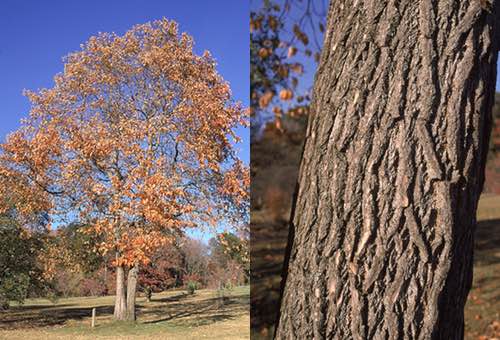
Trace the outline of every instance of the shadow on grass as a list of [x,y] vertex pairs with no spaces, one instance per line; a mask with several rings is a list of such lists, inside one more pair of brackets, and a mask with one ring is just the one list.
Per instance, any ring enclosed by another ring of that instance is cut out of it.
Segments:
[[224,298],[214,297],[216,298],[205,299],[201,301],[183,302],[179,304],[158,306],[143,311],[142,315],[156,317],[152,320],[144,322],[146,324],[156,324],[171,321],[175,321],[186,326],[197,326],[206,325],[221,321],[231,320],[243,314],[248,313],[248,297],[232,297]]
[[17,305],[11,306],[9,310],[12,311],[22,311],[24,312],[29,311],[33,311],[45,309],[45,310],[52,309],[56,309],[64,307],[76,306],[75,305],[74,303],[66,303],[64,304],[44,305],[32,305],[28,306],[22,305]]
[[[248,312],[249,295],[228,297],[224,299],[216,297],[190,301],[186,298],[192,296],[187,294],[180,294],[174,296],[155,299],[150,303],[138,303],[136,307],[139,323],[144,324],[155,324],[163,322],[173,321],[181,325],[196,326],[211,324],[219,321],[230,320]],[[78,321],[90,317],[93,306],[80,307],[74,304],[60,304],[62,305],[30,306],[17,306],[7,311],[0,313],[0,330],[61,326],[69,321]],[[114,307],[111,305],[95,306],[98,317],[112,316]]]
[[187,299],[190,295],[186,293],[180,293],[180,294],[168,297],[158,298],[153,297],[151,301],[153,303],[158,302],[162,303],[175,302],[179,302],[179,301]]
[[[0,329],[34,328],[43,327],[48,327],[61,325],[70,320],[81,320],[91,316],[93,306],[85,307],[67,307],[76,305],[72,304],[63,304],[52,306],[19,306],[0,314]],[[114,306],[96,306],[96,313],[100,316],[112,315]],[[137,306],[138,313],[142,307]]]

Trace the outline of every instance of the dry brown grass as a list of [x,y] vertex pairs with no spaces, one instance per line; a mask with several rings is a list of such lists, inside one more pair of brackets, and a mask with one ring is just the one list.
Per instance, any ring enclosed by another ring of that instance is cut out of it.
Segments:
[[483,340],[492,339],[500,339],[500,195],[486,195],[481,198],[478,209],[478,223],[476,233],[474,261],[474,273],[473,286],[469,294],[465,311],[466,339],[479,339]]

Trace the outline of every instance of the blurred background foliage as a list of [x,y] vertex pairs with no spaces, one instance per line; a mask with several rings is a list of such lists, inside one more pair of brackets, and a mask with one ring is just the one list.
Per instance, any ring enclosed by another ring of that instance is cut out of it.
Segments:
[[312,81],[315,69],[320,57],[320,53],[325,25],[327,6],[327,0],[286,0],[282,1],[262,0],[252,0],[250,16],[251,94],[252,140],[260,137],[265,128],[276,129],[283,132],[289,120],[301,120],[307,114],[311,95]]

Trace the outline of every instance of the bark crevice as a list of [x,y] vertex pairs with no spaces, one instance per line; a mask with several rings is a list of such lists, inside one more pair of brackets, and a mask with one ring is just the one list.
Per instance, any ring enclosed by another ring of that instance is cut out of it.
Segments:
[[282,285],[282,303],[275,338],[280,339],[340,339],[349,338],[402,339],[459,339],[463,337],[463,309],[472,278],[472,251],[477,203],[482,187],[495,84],[500,19],[497,2],[489,13],[481,8],[478,1],[457,2],[400,0],[394,1],[331,2],[323,51],[315,83],[310,119],[292,212],[291,226]]

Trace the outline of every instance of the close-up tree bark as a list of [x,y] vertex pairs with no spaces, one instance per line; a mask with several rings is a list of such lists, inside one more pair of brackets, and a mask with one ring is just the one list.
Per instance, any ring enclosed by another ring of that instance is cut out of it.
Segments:
[[477,203],[482,189],[494,98],[500,22],[498,1],[395,1],[331,1],[321,59],[316,75],[310,116],[292,216],[291,228],[284,272],[281,308],[275,339],[462,339],[464,332],[464,306],[472,281],[473,250]]

